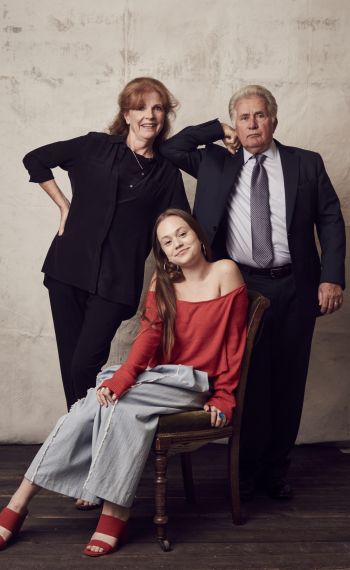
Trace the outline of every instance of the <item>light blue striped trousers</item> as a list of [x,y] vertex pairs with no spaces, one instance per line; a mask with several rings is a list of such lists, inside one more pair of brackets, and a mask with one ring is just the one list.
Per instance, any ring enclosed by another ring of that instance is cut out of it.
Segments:
[[[183,365],[160,365],[146,371],[139,376],[135,385],[127,391],[119,401],[107,408],[101,406],[97,403],[95,388],[88,389],[87,396],[74,404],[69,413],[60,418],[55,427],[38,452],[25,475],[26,479],[44,488],[70,496],[98,503],[103,499],[125,507],[131,507],[152,443],[157,426],[159,415],[202,408],[209,396],[209,387],[207,373]],[[97,385],[112,376],[118,365],[106,369],[97,376]]]

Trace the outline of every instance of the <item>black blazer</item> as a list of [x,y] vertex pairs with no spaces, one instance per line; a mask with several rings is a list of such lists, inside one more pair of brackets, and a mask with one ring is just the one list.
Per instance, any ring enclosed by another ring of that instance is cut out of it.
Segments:
[[[43,266],[43,271],[51,277],[95,294],[99,272],[102,246],[111,224],[116,205],[118,188],[118,165],[126,149],[122,137],[92,132],[84,136],[47,145],[32,151],[24,157],[23,162],[29,173],[31,182],[40,183],[54,178],[51,168],[58,166],[68,172],[72,188],[72,200],[63,236],[56,235],[49,250]],[[190,211],[180,171],[167,160],[158,154],[156,158],[157,166],[152,172],[149,184],[152,192],[144,192],[137,210],[142,210],[141,219],[130,225],[121,246],[129,259],[128,268],[113,267],[109,270],[117,272],[115,281],[124,280],[117,293],[111,291],[108,299],[137,306],[142,288],[144,267],[144,263],[151,249],[151,239],[154,223],[159,214],[170,206]]]
[[[317,153],[293,147],[287,147],[276,141],[280,153],[285,185],[287,234],[298,295],[303,304],[313,312],[318,313],[317,289],[320,282],[332,282],[345,287],[345,229],[338,198],[326,172],[321,156]],[[194,214],[205,231],[217,257],[225,257],[225,231],[226,205],[236,179],[243,164],[243,148],[233,156],[223,147],[211,143],[223,138],[223,131],[219,121],[214,120],[200,125],[186,128],[161,145],[160,152],[175,165],[198,179],[194,210]],[[315,226],[321,248],[321,261],[318,254],[314,233]],[[198,145],[207,145],[199,150]]]

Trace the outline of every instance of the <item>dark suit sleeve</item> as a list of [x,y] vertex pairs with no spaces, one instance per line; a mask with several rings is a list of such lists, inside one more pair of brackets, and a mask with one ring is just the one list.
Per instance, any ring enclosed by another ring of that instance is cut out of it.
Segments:
[[321,272],[320,283],[324,282],[335,283],[345,287],[345,229],[343,217],[341,212],[339,200],[325,169],[321,156],[317,155],[318,165],[317,164],[318,176],[318,202],[316,226],[321,248]]
[[24,157],[23,162],[30,175],[30,182],[41,183],[54,178],[51,168],[59,167],[65,170],[69,170],[75,161],[80,155],[87,139],[87,135],[68,140],[57,142],[40,147],[30,152]]
[[197,178],[199,169],[205,150],[196,147],[209,144],[223,138],[224,134],[220,122],[216,119],[196,126],[191,126],[187,127],[160,145],[160,153],[171,161],[174,165],[196,178]]
[[183,210],[191,214],[190,206],[186,194],[181,173],[178,169],[177,174],[174,183],[174,190],[168,208],[175,208]]

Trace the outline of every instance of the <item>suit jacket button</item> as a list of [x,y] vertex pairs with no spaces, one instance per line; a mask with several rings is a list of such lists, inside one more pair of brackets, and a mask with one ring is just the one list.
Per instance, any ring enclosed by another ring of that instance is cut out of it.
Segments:
[[213,226],[213,231],[216,231],[217,230],[217,226]]

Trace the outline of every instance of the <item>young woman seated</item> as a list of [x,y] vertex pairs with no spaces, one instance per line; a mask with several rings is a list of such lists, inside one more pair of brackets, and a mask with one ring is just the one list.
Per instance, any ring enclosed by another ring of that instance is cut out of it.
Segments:
[[153,239],[153,250],[156,263],[156,270],[146,297],[139,331],[125,364],[108,368],[97,376],[97,388],[89,389],[85,398],[78,400],[67,414],[61,418],[36,455],[21,484],[0,516],[0,549],[5,548],[10,539],[20,528],[28,512],[27,508],[31,499],[43,488],[88,501],[104,503],[97,530],[83,552],[89,556],[100,556],[114,551],[125,537],[125,530],[138,484],[151,447],[159,416],[189,410],[203,409],[211,415],[212,428],[220,427],[231,421],[235,402],[233,391],[238,384],[246,334],[247,292],[239,270],[233,261],[223,260],[211,263],[208,258],[209,249],[202,231],[195,220],[183,210],[171,209],[163,213],[156,222]]

